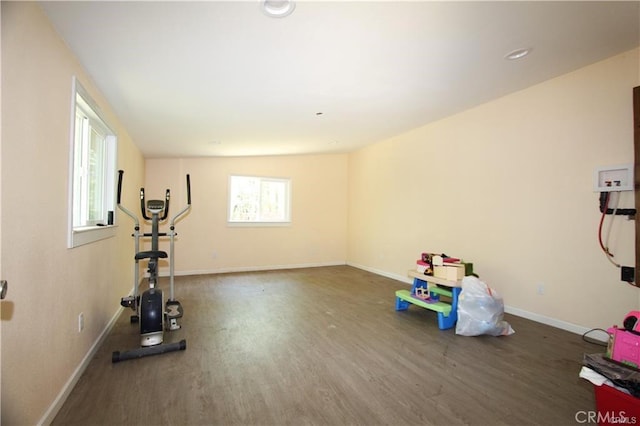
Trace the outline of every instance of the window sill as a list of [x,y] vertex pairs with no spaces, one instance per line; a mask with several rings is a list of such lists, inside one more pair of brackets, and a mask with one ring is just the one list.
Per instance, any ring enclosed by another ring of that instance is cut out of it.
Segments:
[[96,226],[78,227],[73,229],[69,237],[68,248],[72,248],[91,243],[104,239],[110,238],[116,236],[116,225],[110,225],[106,226]]
[[288,227],[293,224],[290,222],[227,222],[227,227]]

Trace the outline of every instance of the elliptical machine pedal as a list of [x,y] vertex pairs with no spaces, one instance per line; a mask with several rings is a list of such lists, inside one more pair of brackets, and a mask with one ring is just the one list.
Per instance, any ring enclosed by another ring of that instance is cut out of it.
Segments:
[[168,326],[169,330],[177,330],[181,328],[177,320],[183,316],[183,309],[179,301],[172,300],[166,301],[165,309],[165,313]]
[[181,318],[183,315],[183,309],[180,302],[178,301],[167,301],[166,303],[166,307],[167,317],[170,318]]
[[139,294],[138,296],[130,296],[122,297],[121,300],[120,305],[125,308],[130,308],[137,313],[130,316],[130,321],[132,324],[140,322],[139,321],[138,309],[140,298]]
[[122,307],[135,309],[135,304],[136,298],[133,296],[125,296],[127,297],[122,297],[120,303]]

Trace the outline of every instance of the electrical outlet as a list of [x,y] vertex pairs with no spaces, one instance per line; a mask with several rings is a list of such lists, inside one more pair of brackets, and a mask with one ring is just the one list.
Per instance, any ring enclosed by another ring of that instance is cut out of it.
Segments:
[[626,165],[607,167],[601,167],[596,169],[594,175],[594,192],[627,191],[633,190],[633,168],[631,164]]
[[78,332],[82,332],[84,328],[84,314],[81,312],[78,316]]
[[537,294],[540,295],[544,295],[544,284],[540,283],[537,286]]

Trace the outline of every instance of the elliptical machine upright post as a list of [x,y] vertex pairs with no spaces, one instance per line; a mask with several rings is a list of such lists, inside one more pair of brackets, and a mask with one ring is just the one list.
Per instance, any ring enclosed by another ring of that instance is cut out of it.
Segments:
[[[168,344],[163,344],[165,330],[170,331],[181,329],[177,320],[183,316],[182,304],[174,298],[174,254],[175,222],[191,209],[190,176],[186,174],[187,192],[187,205],[170,220],[170,231],[166,233],[159,232],[159,223],[167,219],[169,212],[170,192],[167,188],[164,200],[145,200],[145,193],[144,188],[140,188],[140,205],[142,216],[145,220],[151,222],[151,233],[140,233],[140,224],[137,216],[121,205],[121,196],[123,176],[124,172],[120,169],[118,179],[117,204],[119,209],[134,220],[134,234],[135,254],[133,295],[121,298],[121,306],[130,308],[135,312],[130,318],[131,323],[140,323],[140,348],[123,352],[115,351],[112,355],[112,362],[116,362],[174,351],[186,349],[186,340]],[[163,292],[158,286],[158,260],[169,257],[170,268],[169,277],[169,296],[163,309]],[[147,267],[149,288],[139,295],[139,260],[148,259]],[[168,255],[165,251],[159,250],[159,238],[163,236],[168,236],[170,240],[170,250]],[[139,251],[141,237],[151,237],[151,249],[147,251]]]

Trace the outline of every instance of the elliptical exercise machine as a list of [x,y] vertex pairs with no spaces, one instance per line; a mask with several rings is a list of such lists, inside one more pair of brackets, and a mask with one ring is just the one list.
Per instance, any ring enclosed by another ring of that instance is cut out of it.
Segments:
[[[140,323],[141,347],[123,352],[115,351],[112,355],[112,363],[121,361],[186,349],[186,340],[167,344],[163,343],[165,330],[170,331],[181,329],[177,320],[183,316],[182,305],[174,298],[174,257],[175,221],[189,211],[191,207],[190,176],[186,174],[187,194],[187,205],[170,220],[169,227],[169,232],[159,232],[159,224],[167,219],[169,212],[170,190],[166,189],[165,200],[145,200],[145,193],[144,188],[140,188],[140,207],[143,219],[151,222],[151,233],[141,233],[138,217],[130,211],[121,205],[121,192],[124,171],[120,170],[118,179],[117,196],[117,205],[120,210],[133,219],[134,225],[135,262],[134,267],[134,290],[132,295],[121,298],[121,306],[130,308],[135,312],[130,318],[131,323]],[[169,296],[163,309],[163,292],[158,286],[158,260],[169,257]],[[140,295],[139,290],[139,260],[148,259],[147,267],[149,288]],[[164,251],[159,250],[159,237],[168,236],[170,241],[169,254]],[[140,239],[144,237],[151,237],[151,250],[145,251],[140,251]]]

